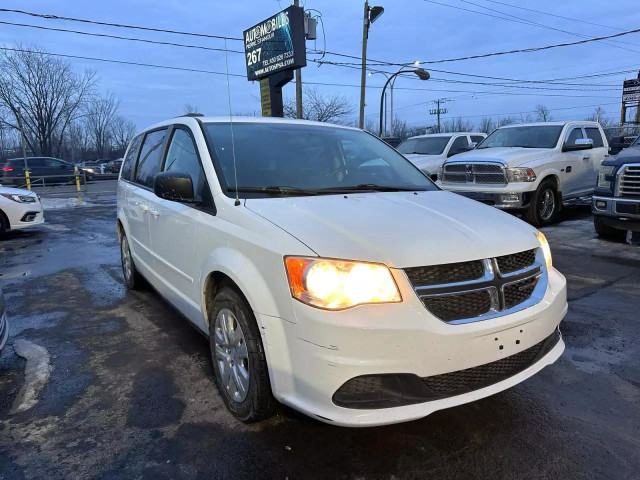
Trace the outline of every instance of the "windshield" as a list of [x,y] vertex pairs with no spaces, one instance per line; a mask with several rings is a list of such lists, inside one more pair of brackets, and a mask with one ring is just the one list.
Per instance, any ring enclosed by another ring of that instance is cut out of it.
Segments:
[[[238,192],[242,197],[261,196],[329,193],[350,191],[405,190],[434,190],[438,189],[424,174],[401,155],[382,141],[364,131],[325,126],[283,123],[249,123],[233,122]],[[235,197],[235,185],[230,123],[202,123],[222,189],[227,196]]]
[[477,149],[501,147],[547,148],[555,148],[562,130],[563,126],[524,126],[520,127],[509,127],[497,129],[481,142]]
[[445,136],[441,137],[419,137],[409,138],[398,146],[398,151],[404,154],[413,154],[436,155],[442,154],[447,144],[451,137],[449,136]]

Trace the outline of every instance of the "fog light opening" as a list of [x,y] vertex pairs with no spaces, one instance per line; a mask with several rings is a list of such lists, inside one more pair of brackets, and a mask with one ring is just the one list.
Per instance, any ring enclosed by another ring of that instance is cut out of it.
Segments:
[[515,194],[501,194],[501,199],[503,203],[520,203],[520,200],[519,195]]
[[602,200],[596,200],[595,203],[595,207],[598,209],[602,210],[606,209],[607,205],[607,202]]

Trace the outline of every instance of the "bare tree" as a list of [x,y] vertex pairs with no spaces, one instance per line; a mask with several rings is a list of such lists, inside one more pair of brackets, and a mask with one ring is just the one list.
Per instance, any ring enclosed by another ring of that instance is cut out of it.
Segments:
[[496,123],[495,128],[497,128],[503,126],[519,123],[515,117],[510,116],[506,116],[501,119]]
[[535,106],[535,111],[537,118],[538,121],[547,122],[552,120],[552,115],[551,117],[550,110],[543,104],[539,104]]
[[470,122],[466,121],[461,117],[454,118],[456,119],[449,120],[442,122],[441,128],[441,132],[445,133],[450,132],[467,132],[473,130],[473,126]]
[[[319,92],[317,88],[309,88],[304,91],[303,110],[303,118],[308,120],[341,124],[347,122],[346,118],[353,112],[354,108],[345,96],[339,95],[324,95]],[[296,111],[295,100],[288,98],[284,103],[284,117],[296,118]]]
[[90,70],[79,76],[72,71],[70,63],[48,55],[46,51],[35,46],[25,47],[19,45],[13,50],[3,50],[0,54],[0,107],[9,114],[6,123],[12,128],[17,130],[17,111],[21,110],[25,133],[25,138],[30,150],[36,154],[47,155],[55,155],[60,151],[66,131],[73,120],[77,118],[82,106],[87,100],[95,84],[95,74]]
[[98,158],[106,158],[109,156],[112,140],[112,132],[113,122],[117,114],[120,102],[110,93],[103,97],[95,96],[88,103],[85,116],[86,128]]
[[186,103],[183,107],[184,112],[182,113],[187,114],[193,114],[200,113],[200,110],[198,106],[190,103]]
[[478,130],[488,135],[490,133],[494,130],[495,130],[495,125],[493,119],[489,117],[484,117],[480,119]]
[[112,135],[113,147],[117,152],[118,155],[124,155],[124,154],[129,143],[136,133],[137,128],[135,124],[124,117],[119,115],[112,120]]

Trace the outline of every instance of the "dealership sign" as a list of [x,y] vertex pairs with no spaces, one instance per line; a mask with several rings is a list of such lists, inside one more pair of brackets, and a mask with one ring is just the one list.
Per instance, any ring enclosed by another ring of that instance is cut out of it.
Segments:
[[640,73],[639,78],[631,80],[625,80],[623,84],[623,94],[622,99],[625,104],[629,103],[633,103],[640,102]]
[[248,80],[257,80],[285,70],[297,69],[306,66],[306,58],[304,24],[304,10],[300,7],[292,6],[244,31],[245,60]]

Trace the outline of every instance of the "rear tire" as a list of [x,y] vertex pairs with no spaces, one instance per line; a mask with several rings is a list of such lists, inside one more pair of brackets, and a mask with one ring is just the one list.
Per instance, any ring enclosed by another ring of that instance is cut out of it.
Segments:
[[0,210],[0,237],[3,237],[8,230],[9,229],[9,225],[8,220],[6,216],[3,211]]
[[555,219],[558,212],[561,201],[560,196],[557,191],[555,182],[552,180],[545,180],[539,186],[532,196],[529,207],[524,211],[523,216],[527,222],[536,227],[542,227],[551,224]]
[[605,224],[599,216],[594,216],[593,218],[595,231],[599,237],[612,238],[616,238],[621,239],[626,233],[626,231],[609,226]]
[[208,314],[211,351],[215,381],[218,391],[229,411],[239,420],[246,423],[254,422],[273,416],[277,404],[272,394],[265,353],[256,321],[252,311],[245,299],[233,288],[224,284],[216,294],[211,309]]
[[120,240],[120,245],[121,259],[125,284],[129,290],[138,290],[142,288],[144,284],[144,279],[137,270],[132,256],[126,235],[123,233]]

